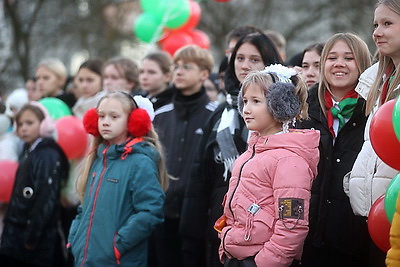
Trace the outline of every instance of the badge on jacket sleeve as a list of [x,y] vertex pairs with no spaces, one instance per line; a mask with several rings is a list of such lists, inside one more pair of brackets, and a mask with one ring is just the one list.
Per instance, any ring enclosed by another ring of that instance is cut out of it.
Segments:
[[294,198],[279,198],[278,203],[278,207],[279,215],[280,219],[304,219],[304,199]]

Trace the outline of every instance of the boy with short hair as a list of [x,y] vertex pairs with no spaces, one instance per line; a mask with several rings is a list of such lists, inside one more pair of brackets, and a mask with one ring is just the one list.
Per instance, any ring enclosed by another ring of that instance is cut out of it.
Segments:
[[210,115],[215,110],[216,105],[210,101],[205,91],[203,84],[211,72],[214,61],[210,52],[195,45],[189,45],[178,50],[173,57],[173,89],[175,93],[171,103],[157,110],[155,118],[153,122],[165,150],[168,173],[177,179],[171,180],[167,191],[164,209],[165,215],[165,223],[155,231],[153,237],[155,242],[153,250],[156,255],[149,254],[149,266],[183,266],[179,230],[183,200],[188,180],[191,174],[191,168],[194,161],[203,132],[202,128]]

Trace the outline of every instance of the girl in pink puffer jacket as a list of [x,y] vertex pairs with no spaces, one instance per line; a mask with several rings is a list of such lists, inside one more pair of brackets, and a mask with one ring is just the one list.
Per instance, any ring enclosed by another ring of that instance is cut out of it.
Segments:
[[227,193],[224,200],[224,215],[216,222],[215,227],[221,239],[220,254],[220,259],[227,266],[237,266],[238,262],[249,264],[248,266],[288,266],[296,259],[301,259],[302,247],[308,231],[308,214],[311,186],[317,172],[317,166],[319,159],[319,132],[315,130],[289,130],[289,124],[298,119],[307,117],[307,87],[297,74],[291,69],[278,65],[272,65],[260,71],[250,73],[243,82],[239,97],[239,111],[243,117],[249,130],[253,131],[249,143],[248,150],[241,155],[235,162]]

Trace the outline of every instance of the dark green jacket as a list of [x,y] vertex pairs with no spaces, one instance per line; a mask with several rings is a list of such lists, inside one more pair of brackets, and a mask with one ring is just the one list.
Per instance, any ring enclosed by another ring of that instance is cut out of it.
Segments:
[[158,181],[158,171],[157,164],[159,160],[159,155],[156,149],[146,142],[141,142],[133,145],[131,152],[126,158],[122,159],[125,144],[108,146],[103,144],[99,146],[96,158],[92,166],[87,182],[86,190],[83,204],[79,207],[77,216],[72,224],[69,237],[72,253],[75,258],[75,266],[118,266],[114,253],[114,245],[121,254],[121,266],[147,266],[147,239],[157,224],[163,222],[163,214],[164,194]]

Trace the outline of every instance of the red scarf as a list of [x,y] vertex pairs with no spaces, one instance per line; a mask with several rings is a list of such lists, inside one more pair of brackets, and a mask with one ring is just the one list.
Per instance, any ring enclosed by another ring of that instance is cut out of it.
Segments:
[[[327,110],[327,116],[328,126],[329,130],[333,137],[335,137],[336,136],[333,128],[333,124],[334,118],[332,114],[331,109],[333,107],[333,103],[331,94],[327,89],[324,96]],[[343,100],[347,98],[358,98],[358,93],[353,89],[347,93],[342,99]]]
[[386,101],[386,100],[388,89],[392,81],[393,76],[391,76],[391,75],[393,71],[393,66],[388,66],[388,67],[385,72],[386,77],[382,89],[380,101],[382,106]]

